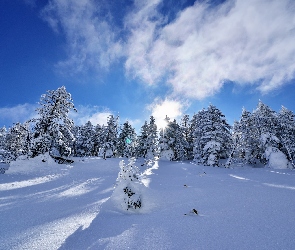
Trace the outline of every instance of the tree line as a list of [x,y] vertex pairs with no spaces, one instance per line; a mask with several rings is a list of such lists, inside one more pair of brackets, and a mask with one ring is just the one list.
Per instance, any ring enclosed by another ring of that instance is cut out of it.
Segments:
[[56,159],[66,159],[72,156],[80,157],[91,156],[100,156],[105,159],[109,157],[142,157],[148,159],[163,158],[174,161],[183,160],[191,160],[205,165],[220,166],[220,159],[227,159],[226,165],[229,165],[236,161],[246,164],[267,164],[272,153],[279,152],[283,154],[289,162],[293,164],[295,149],[295,117],[293,112],[284,107],[277,113],[260,101],[256,109],[251,112],[243,109],[240,119],[230,126],[221,111],[212,104],[196,113],[190,118],[189,115],[184,115],[179,122],[165,117],[166,124],[164,128],[158,129],[155,119],[152,115],[149,120],[144,122],[138,135],[128,120],[119,126],[119,116],[109,115],[106,125],[92,124],[89,120],[85,125],[75,126],[73,120],[68,117],[71,110],[76,111],[71,95],[64,86],[54,90],[50,90],[40,98],[39,106],[36,111],[38,116],[23,123],[17,123],[7,130],[4,126],[0,131],[0,151],[3,159],[7,161],[16,160],[19,156],[34,157],[46,153]]

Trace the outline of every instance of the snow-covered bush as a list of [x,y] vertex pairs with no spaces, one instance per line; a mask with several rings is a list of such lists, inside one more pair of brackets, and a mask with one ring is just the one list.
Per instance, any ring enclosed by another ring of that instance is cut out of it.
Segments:
[[115,199],[120,203],[124,210],[135,209],[139,209],[142,205],[142,201],[140,191],[142,185],[139,178],[140,174],[139,170],[135,165],[135,158],[130,158],[128,164],[126,165],[123,159],[119,164],[120,166],[120,171],[118,175],[117,182],[117,186],[114,192],[115,196]]
[[284,153],[278,149],[274,147],[268,147],[265,152],[264,155],[264,156],[268,163],[267,166],[273,169],[284,169],[288,168],[288,162],[289,162]]

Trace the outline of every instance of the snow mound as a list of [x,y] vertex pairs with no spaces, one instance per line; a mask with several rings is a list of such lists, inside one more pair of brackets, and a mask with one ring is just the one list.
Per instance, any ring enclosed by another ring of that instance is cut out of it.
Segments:
[[173,150],[169,149],[167,150],[163,150],[160,155],[160,160],[162,160],[171,161],[173,157],[174,154]]
[[288,167],[288,160],[283,152],[282,153],[279,149],[272,147],[268,147],[265,152],[265,156],[267,160],[268,158],[268,167],[269,167],[273,169],[287,169]]

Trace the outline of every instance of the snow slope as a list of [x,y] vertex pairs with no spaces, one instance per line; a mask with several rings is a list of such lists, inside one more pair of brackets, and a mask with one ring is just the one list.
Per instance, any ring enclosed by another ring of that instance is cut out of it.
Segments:
[[[275,170],[264,168],[236,167],[232,169],[199,166],[189,163],[160,161],[149,167],[140,166],[142,162],[138,161],[136,165],[144,172],[143,179],[142,198],[143,206],[140,212],[123,211],[117,201],[118,196],[112,195],[119,170],[119,159],[109,159],[105,160],[97,158],[76,159],[72,165],[59,165],[50,160],[44,163],[39,159],[15,161],[5,175],[0,175],[0,233],[1,237],[0,249],[105,249],[294,249],[295,241],[295,172],[289,169]],[[198,216],[190,211],[196,208]]]

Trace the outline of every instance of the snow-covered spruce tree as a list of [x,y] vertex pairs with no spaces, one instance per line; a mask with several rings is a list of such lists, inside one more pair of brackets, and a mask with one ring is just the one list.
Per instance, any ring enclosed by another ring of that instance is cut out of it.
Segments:
[[135,156],[136,140],[137,136],[135,130],[127,120],[125,123],[124,123],[118,138],[117,151],[117,155],[123,157],[133,157]]
[[228,166],[233,162],[250,163],[251,160],[252,162],[252,151],[254,143],[252,136],[251,137],[252,133],[255,133],[255,128],[252,126],[251,113],[247,111],[247,110],[243,108],[241,117],[239,121],[235,121],[233,126],[232,137],[233,138],[232,151],[230,155],[230,157],[227,163]]
[[141,157],[145,158],[147,154],[148,140],[148,124],[146,120],[144,124],[141,128],[141,131],[139,136],[137,138],[136,156],[137,157]]
[[103,126],[102,126],[98,124],[94,127],[94,132],[91,140],[93,144],[92,153],[93,156],[98,156],[100,148],[103,143]]
[[119,117],[115,117],[112,115],[111,115],[108,117],[107,126],[103,126],[103,130],[101,136],[103,142],[101,146],[100,153],[103,157],[105,159],[109,157],[113,157],[116,156],[117,151],[118,135],[118,121]]
[[267,164],[268,160],[265,157],[265,151],[270,147],[279,148],[279,142],[277,137],[278,131],[279,126],[277,117],[276,112],[272,110],[266,105],[259,100],[257,108],[253,111],[252,116],[252,121],[254,126],[254,130],[252,134],[252,147],[256,146],[252,152],[255,154],[251,157],[254,157],[264,164]]
[[279,138],[282,145],[282,146],[281,150],[286,154],[294,169],[295,167],[294,163],[295,151],[295,115],[294,113],[283,106],[282,107],[278,115],[279,126],[278,135]]
[[202,128],[203,120],[205,116],[205,109],[203,109],[201,110],[195,114],[193,116],[190,123],[190,136],[192,139],[192,143],[191,147],[193,147],[193,155],[192,157],[195,162],[201,163],[202,161],[202,147],[201,142],[202,132]]
[[144,124],[141,128],[141,133],[137,140],[137,145],[136,156],[138,157],[142,157],[148,160],[152,160],[159,155],[157,150],[158,146],[158,140],[157,127],[155,123],[155,120],[153,116],[150,117],[150,121],[149,125],[146,120]]
[[166,126],[162,128],[161,129],[159,135],[159,141],[158,145],[159,149],[159,158],[161,159],[172,160],[174,155],[174,153],[170,145],[171,145],[172,139],[171,141],[170,137],[173,136],[173,132],[169,126],[170,122],[170,118],[166,116],[164,120],[165,120]]
[[4,125],[1,129],[0,127],[0,149],[5,149],[6,147],[6,140],[7,130],[5,126]]
[[68,117],[70,110],[76,111],[70,94],[65,90],[67,89],[63,86],[55,90],[48,90],[47,93],[41,96],[39,104],[40,106],[37,110],[39,117],[35,121],[34,134],[31,143],[31,147],[32,157],[48,152],[51,156],[56,157],[68,157],[71,153],[71,146],[74,139],[72,132],[73,125],[73,121]]
[[191,125],[190,124],[190,120],[189,115],[184,115],[181,120],[180,128],[183,136],[182,136],[184,144],[183,147],[184,145],[185,154],[184,152],[185,158],[186,159],[192,159],[193,157],[193,138],[191,133],[190,130]]
[[155,120],[156,119],[152,116],[150,116],[150,121],[148,127],[147,147],[147,152],[145,157],[152,160],[158,157],[158,135],[157,126]]
[[136,209],[134,210],[141,208],[142,204],[142,200],[140,192],[140,188],[141,184],[139,180],[139,176],[140,174],[139,170],[135,165],[135,158],[131,158],[130,157],[129,162],[126,166],[124,160],[120,161],[120,171],[118,175],[117,182],[117,191],[118,191],[122,194],[123,200],[121,203],[122,207],[127,210],[132,209]]
[[17,123],[11,127],[8,132],[6,136],[6,138],[5,149],[10,152],[10,153],[12,160],[14,160],[18,157],[22,155],[28,155],[29,151],[30,132],[29,127],[29,123],[23,123],[25,124]]
[[201,125],[201,136],[199,141],[202,151],[202,163],[206,165],[213,166],[219,166],[219,159],[227,157],[229,153],[231,145],[231,141],[230,126],[226,121],[225,117],[219,109],[212,105],[209,105],[208,109],[203,113],[204,117],[203,117]]
[[94,128],[91,122],[89,120],[85,125],[81,126],[78,127],[78,132],[76,136],[75,147],[76,147],[75,151],[76,155],[81,157],[86,156],[91,156],[93,151],[94,143],[92,140],[94,135]]
[[186,142],[183,135],[182,130],[178,123],[174,120],[170,122],[168,117],[166,117],[167,125],[161,132],[160,135],[159,148],[160,146],[160,158],[164,159],[163,158],[171,160],[182,160],[186,159]]

